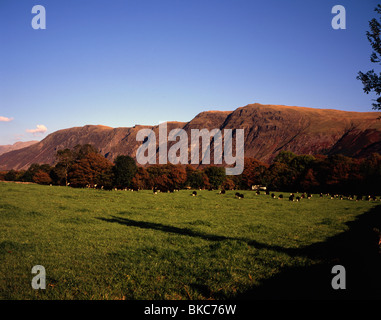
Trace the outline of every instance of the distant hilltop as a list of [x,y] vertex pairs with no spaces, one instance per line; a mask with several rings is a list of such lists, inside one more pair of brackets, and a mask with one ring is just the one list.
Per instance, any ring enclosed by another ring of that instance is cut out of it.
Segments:
[[[353,112],[330,109],[321,109],[275,105],[262,105],[257,103],[241,107],[233,111],[210,111],[202,112],[189,122],[168,122],[168,132],[175,128],[184,129],[190,137],[190,129],[244,129],[245,157],[251,157],[269,164],[279,152],[283,150],[291,151],[297,154],[341,154],[353,157],[364,157],[375,152],[381,153],[381,119],[381,112]],[[87,125],[57,131],[49,135],[42,141],[23,146],[17,149],[9,149],[2,154],[4,146],[0,146],[0,170],[17,170],[26,169],[33,163],[46,164],[54,164],[56,151],[65,148],[71,148],[78,144],[92,144],[108,159],[112,161],[119,155],[129,155],[135,158],[137,149],[142,143],[136,141],[136,133],[143,128],[148,128],[158,133],[158,126],[149,126],[137,125],[133,127],[124,127],[114,128],[97,125]]]
[[25,142],[17,142],[12,145],[0,145],[0,155],[1,155],[8,152],[15,150],[21,149],[29,146],[38,142],[39,141],[29,141]]

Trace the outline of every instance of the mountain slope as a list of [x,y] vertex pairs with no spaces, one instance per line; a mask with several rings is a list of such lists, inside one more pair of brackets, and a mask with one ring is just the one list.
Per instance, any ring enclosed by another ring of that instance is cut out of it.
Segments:
[[18,150],[29,146],[38,142],[39,141],[29,141],[25,142],[17,142],[12,145],[0,145],[0,155],[14,150]]
[[[330,154],[341,153],[345,155],[359,157],[365,156],[373,152],[381,152],[381,121],[376,119],[381,116],[381,112],[350,112],[335,110],[269,105],[253,104],[231,111],[213,111],[203,112],[187,123],[179,122],[168,122],[168,132],[175,128],[183,128],[187,133],[189,138],[192,129],[245,129],[245,156],[255,158],[261,161],[269,163],[282,150],[289,150],[299,154]],[[67,148],[71,148],[78,144],[92,143],[104,156],[112,161],[117,155],[124,154],[135,157],[137,148],[142,144],[136,141],[136,135],[139,130],[145,128],[153,129],[158,139],[158,126],[137,126],[126,128],[114,128],[103,126],[88,125],[83,127],[78,127],[56,131],[48,136],[42,141],[25,148],[13,151],[0,155],[0,169],[26,169],[33,163],[54,163],[56,150]]]

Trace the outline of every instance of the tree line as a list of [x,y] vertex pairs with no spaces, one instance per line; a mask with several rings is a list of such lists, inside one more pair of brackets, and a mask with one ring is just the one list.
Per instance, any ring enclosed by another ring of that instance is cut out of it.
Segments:
[[82,187],[101,188],[106,190],[127,188],[135,190],[156,189],[165,192],[183,188],[200,189],[208,189],[241,190],[250,189],[254,186],[265,186],[268,190],[298,192],[348,194],[381,194],[381,155],[375,152],[366,158],[357,159],[338,154],[330,156],[320,155],[297,155],[289,151],[282,151],[273,160],[271,164],[266,164],[252,158],[245,158],[244,170],[240,176],[226,176],[224,167],[212,165],[197,169],[190,165],[175,165],[171,164],[142,167],[138,166],[133,158],[123,155],[118,156],[113,163],[100,154],[92,145],[86,145],[78,145],[72,149],[59,150],[56,155],[56,164],[52,166],[45,164],[32,164],[27,170],[0,172],[0,180],[29,182],[76,187]]

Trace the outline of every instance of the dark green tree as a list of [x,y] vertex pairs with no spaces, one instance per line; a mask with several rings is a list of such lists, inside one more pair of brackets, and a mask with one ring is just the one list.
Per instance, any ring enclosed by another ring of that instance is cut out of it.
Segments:
[[187,185],[191,187],[193,189],[198,189],[203,187],[204,183],[204,179],[203,175],[204,173],[199,170],[195,170],[191,172],[190,171],[187,177]]
[[226,178],[225,168],[221,167],[212,166],[208,166],[204,171],[209,180],[209,182],[212,188],[214,189],[218,189],[225,180]]
[[276,162],[283,163],[287,165],[290,165],[291,162],[296,156],[297,155],[290,151],[288,151],[282,150],[284,151],[280,151],[276,157],[275,157],[273,161],[274,163]]
[[86,156],[93,153],[98,154],[99,152],[97,148],[96,149],[93,145],[87,144],[83,144],[85,145],[76,145],[72,150],[72,156],[74,160],[79,160],[85,158],[86,158]]
[[[381,27],[381,16],[378,21],[375,17],[369,23],[370,31],[367,31],[366,34],[368,39],[371,44],[373,51],[370,57],[371,62],[380,65],[381,63],[381,41],[380,37]],[[378,96],[380,96],[381,92],[381,73],[376,73],[373,69],[365,73],[359,72],[357,78],[357,79],[362,81],[363,85],[363,89],[366,94],[373,92]],[[379,97],[378,97],[373,104],[373,109],[377,110],[381,110],[381,97]],[[381,15],[381,6],[379,3],[374,11]]]
[[5,175],[4,177],[5,181],[16,181],[17,176],[17,172],[16,171],[12,169],[13,170],[8,171]]
[[40,165],[36,163],[32,163],[26,172],[22,175],[21,180],[24,182],[33,182],[33,178],[36,173],[40,170]]
[[114,162],[113,172],[114,174],[114,185],[119,188],[123,188],[130,187],[132,178],[134,177],[137,172],[137,166],[133,158],[129,156],[123,155],[118,155]]
[[52,174],[54,178],[52,179],[54,180],[59,184],[61,184],[63,180],[64,181],[66,186],[68,185],[68,173],[71,165],[73,164],[74,158],[73,152],[70,149],[66,148],[68,149],[58,150],[56,154],[56,158],[58,162],[53,170]]

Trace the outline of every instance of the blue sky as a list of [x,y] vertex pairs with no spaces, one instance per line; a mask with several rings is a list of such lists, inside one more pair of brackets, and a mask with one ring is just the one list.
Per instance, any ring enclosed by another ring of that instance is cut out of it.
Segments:
[[[276,104],[357,111],[371,111],[372,95],[363,94],[361,81],[356,80],[356,73],[378,67],[369,61],[371,49],[365,34],[368,29],[368,21],[375,16],[376,0],[342,0],[338,1],[320,0],[271,0],[265,1],[243,0],[18,0],[0,0],[0,116],[13,120],[0,122],[0,144],[10,144],[18,141],[39,140],[59,129],[90,124],[101,124],[113,127],[124,127],[139,124],[153,125],[165,120],[189,121],[201,111],[214,110],[232,110],[251,103]],[[346,30],[335,30],[331,27],[332,7],[338,3],[346,8]],[[43,5],[46,9],[46,30],[34,30],[31,25],[33,15],[31,11],[34,5]]]

